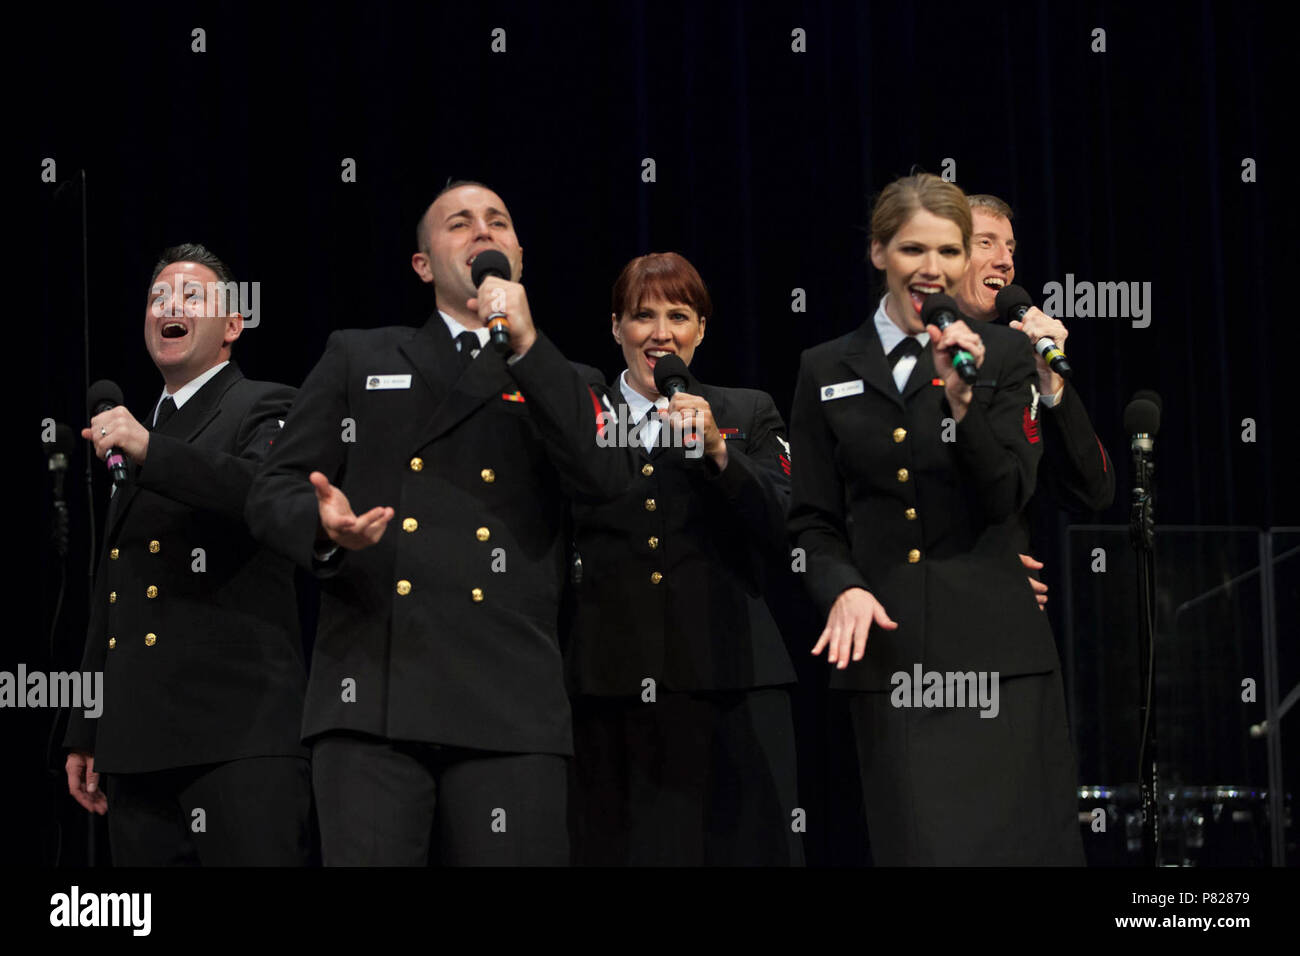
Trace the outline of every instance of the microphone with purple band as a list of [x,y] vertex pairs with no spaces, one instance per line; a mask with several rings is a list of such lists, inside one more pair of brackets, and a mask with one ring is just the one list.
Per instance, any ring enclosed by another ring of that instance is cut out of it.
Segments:
[[[90,419],[123,403],[123,394],[119,386],[111,380],[98,380],[89,388],[87,403]],[[110,447],[105,456],[106,465],[110,471],[115,486],[125,481],[127,477],[125,462],[125,457],[121,451],[115,447]]]

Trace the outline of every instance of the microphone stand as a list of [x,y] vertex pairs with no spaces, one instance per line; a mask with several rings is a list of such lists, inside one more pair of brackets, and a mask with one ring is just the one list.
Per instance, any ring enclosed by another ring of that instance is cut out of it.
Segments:
[[[49,666],[52,670],[57,666],[56,639],[65,597],[68,574],[68,559],[70,528],[69,511],[64,496],[64,481],[67,464],[66,454],[60,451],[51,455],[48,462],[48,469],[53,479],[53,496],[50,535],[50,542],[58,561],[59,585],[50,625],[48,651]],[[46,768],[57,778],[61,775],[62,767],[54,758],[56,750],[56,733],[60,725],[60,711],[56,709],[47,740],[45,755]],[[63,842],[62,823],[56,823],[57,843],[52,863],[56,868],[60,863]]]
[[1153,482],[1154,464],[1151,458],[1153,443],[1149,435],[1137,434],[1132,441],[1136,478],[1132,491],[1130,539],[1136,555],[1138,611],[1138,642],[1140,691],[1138,716],[1140,729],[1138,778],[1142,812],[1142,856],[1143,866],[1161,866],[1159,788],[1157,765],[1154,622],[1155,618],[1155,579]]

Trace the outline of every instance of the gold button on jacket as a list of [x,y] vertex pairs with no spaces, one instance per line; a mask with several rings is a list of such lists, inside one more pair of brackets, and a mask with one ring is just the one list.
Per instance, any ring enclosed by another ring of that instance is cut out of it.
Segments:
[[654,466],[648,463],[642,465],[641,471],[642,475],[648,477],[652,476],[654,472]]
[[647,498],[644,503],[645,510],[651,512],[655,511],[657,506],[654,498]]
[[415,518],[408,517],[403,520],[402,525],[403,530],[408,533],[416,531],[418,527],[418,522]]
[[410,593],[411,589],[411,583],[407,580],[403,579],[398,581],[396,585],[396,591],[398,595],[404,596]]
[[900,468],[897,472],[897,480],[900,482],[907,482],[909,478],[909,473],[907,468]]
[[650,575],[650,579],[652,584],[658,584],[662,581],[663,577],[662,572],[656,571]]
[[415,472],[419,472],[423,469],[424,465],[423,459],[419,457],[415,457],[410,460],[409,465],[410,469]]
[[153,585],[149,585],[146,590],[146,594],[147,598],[152,599],[157,597],[158,593],[158,588]]
[[146,634],[145,639],[145,644],[148,646],[154,646],[157,639],[156,634],[151,632]]
[[159,552],[160,548],[160,542],[157,540],[151,540],[148,547],[150,552],[155,554]]
[[905,517],[909,520],[916,520],[917,516],[916,508],[910,507],[905,510]]
[[110,550],[110,559],[115,560],[119,559],[119,549],[115,547]]
[[110,650],[115,649],[116,645],[116,638],[110,637],[108,641],[108,646]]
[[907,555],[908,562],[914,564],[919,562],[921,555],[919,549],[910,549]]
[[474,602],[478,603],[484,601],[484,591],[480,588],[474,588],[471,592],[471,597]]
[[490,536],[490,530],[486,527],[479,527],[476,531],[476,537],[478,541],[485,542],[489,540]]
[[111,604],[116,603],[117,595],[116,591],[111,591],[109,594],[109,603]]
[[495,473],[493,469],[489,468],[485,468],[480,473],[481,479],[486,483],[491,483],[495,481]]
[[905,428],[899,427],[893,430],[892,436],[895,443],[900,443],[906,438],[907,432]]

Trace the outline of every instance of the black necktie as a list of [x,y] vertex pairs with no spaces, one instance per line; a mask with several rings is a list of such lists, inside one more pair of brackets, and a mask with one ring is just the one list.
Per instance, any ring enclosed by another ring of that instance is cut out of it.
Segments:
[[919,356],[923,350],[921,344],[913,337],[907,336],[898,343],[890,352],[887,357],[887,361],[891,370],[895,369],[902,359],[909,356]]
[[159,430],[164,427],[167,422],[177,411],[177,407],[173,399],[169,396],[165,396],[159,405],[155,419],[154,430]]
[[479,338],[474,332],[466,331],[458,334],[455,341],[459,352],[459,365],[462,372],[469,366],[473,359],[476,351],[480,349],[481,345]]

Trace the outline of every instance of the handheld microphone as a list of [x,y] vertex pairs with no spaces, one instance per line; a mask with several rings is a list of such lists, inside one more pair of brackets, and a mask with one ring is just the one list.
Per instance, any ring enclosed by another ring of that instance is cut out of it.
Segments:
[[[511,279],[511,266],[505,254],[495,249],[488,249],[476,255],[471,268],[471,280],[478,289],[487,277],[492,276],[508,281]],[[491,344],[499,353],[509,352],[509,322],[507,314],[503,312],[493,312],[488,316]]]
[[[946,294],[938,293],[927,296],[921,312],[921,319],[924,324],[933,324],[942,330],[964,318],[959,311],[955,300]],[[978,377],[978,370],[973,356],[966,349],[954,348],[951,352],[953,366],[964,383],[973,385]]]
[[656,387],[659,392],[670,399],[680,391],[686,391],[690,377],[686,364],[678,355],[671,354],[659,359],[655,364],[654,373]]
[[[1026,290],[1015,284],[1009,284],[999,291],[995,299],[995,309],[1006,322],[1021,321],[1029,309],[1033,307],[1032,299]],[[1069,378],[1072,373],[1072,368],[1063,352],[1051,338],[1044,336],[1035,341],[1034,349],[1040,355],[1053,371],[1064,378]]]
[[[119,405],[123,404],[123,395],[119,386],[110,380],[100,380],[91,385],[88,391],[87,405],[90,418]],[[125,465],[125,457],[121,451],[115,447],[110,447],[105,456],[106,465],[109,469],[115,486],[125,481],[127,477]]]

